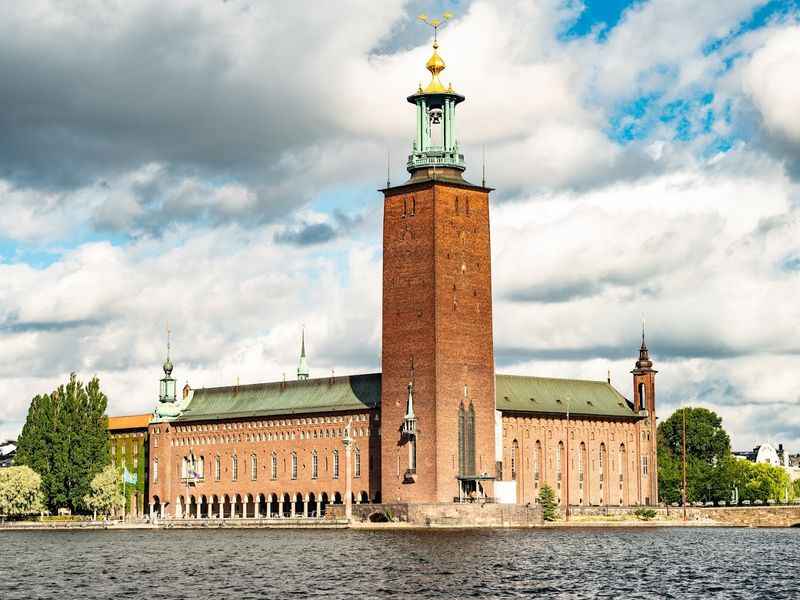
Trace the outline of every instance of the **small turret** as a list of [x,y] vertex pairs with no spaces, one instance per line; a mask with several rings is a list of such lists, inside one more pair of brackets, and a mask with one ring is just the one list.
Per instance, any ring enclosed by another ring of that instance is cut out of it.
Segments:
[[301,335],[301,350],[297,372],[297,380],[309,380],[309,369],[306,354],[304,338],[304,326]]
[[168,329],[167,334],[167,355],[162,367],[163,368],[164,376],[160,381],[159,404],[155,411],[158,418],[171,418],[180,414],[180,408],[177,403],[176,390],[176,381],[172,376],[173,369],[174,367],[170,357],[170,332]]

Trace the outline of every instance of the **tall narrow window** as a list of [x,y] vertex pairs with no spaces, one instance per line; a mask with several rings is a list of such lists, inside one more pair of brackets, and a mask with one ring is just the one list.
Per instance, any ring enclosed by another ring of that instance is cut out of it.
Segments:
[[466,198],[465,201],[465,211],[467,216],[471,215],[470,214],[470,207],[469,198]]
[[457,196],[455,199],[455,210],[456,214],[459,214],[459,199]]
[[153,473],[153,481],[156,482],[158,481],[158,458],[155,458],[153,462],[153,467],[152,469]]
[[601,444],[599,451],[599,459],[598,463],[599,469],[599,478],[601,489],[605,476],[605,465],[606,461],[605,452],[606,452],[604,444]]
[[471,401],[470,404],[467,415],[466,432],[466,463],[467,475],[474,475],[476,471],[475,466],[475,413],[474,406]]
[[339,455],[338,450],[334,450],[332,457],[332,469],[333,473],[332,475],[333,479],[339,479]]
[[361,474],[361,454],[359,448],[355,448],[354,457],[354,477],[358,478]]
[[640,402],[640,407],[643,409],[647,409],[646,393],[645,389],[645,385],[642,381],[638,385],[639,394]]
[[215,456],[214,471],[214,480],[219,481],[221,477],[221,460],[219,456]]
[[648,458],[647,456],[643,456],[641,457],[642,465],[642,476],[645,477],[648,475]]
[[578,474],[579,488],[582,489],[583,485],[584,478],[585,444],[581,442],[578,455]]
[[403,217],[406,217],[407,215],[407,200],[405,197],[403,200]]
[[465,411],[463,403],[461,403],[458,412],[458,469],[459,475],[465,475],[465,457],[466,453],[465,442],[466,433],[465,428],[466,423],[465,416]]
[[195,466],[195,475],[197,478],[204,479],[204,458],[205,457],[201,456],[197,458]]
[[189,462],[187,457],[183,457],[182,461],[181,470],[181,475],[182,479],[187,479],[189,476]]
[[558,487],[560,488],[560,483],[562,479],[562,455],[564,446],[563,442],[559,442],[557,447],[556,454],[556,479]]
[[297,456],[296,452],[292,452],[291,457],[291,479],[297,479],[298,471],[298,463]]
[[415,198],[416,197],[412,196],[411,201],[412,202],[411,207],[411,215],[414,216],[416,211],[416,205]]
[[534,461],[534,480],[538,482],[541,477],[542,451],[541,441],[537,441],[535,446]]
[[237,481],[238,479],[238,458],[235,454],[232,458],[232,481]]
[[312,451],[311,464],[311,475],[312,479],[318,479],[318,455],[316,450]]
[[519,446],[517,439],[512,442],[511,463],[511,475],[512,479],[516,480],[518,460]]
[[257,458],[256,454],[252,454],[250,460],[250,470],[251,480],[253,481],[257,480],[258,471]]
[[620,445],[619,452],[619,476],[620,486],[621,488],[624,481],[624,474],[626,466],[626,455],[624,443]]
[[278,478],[278,460],[277,456],[274,451],[271,456],[271,479],[274,480]]

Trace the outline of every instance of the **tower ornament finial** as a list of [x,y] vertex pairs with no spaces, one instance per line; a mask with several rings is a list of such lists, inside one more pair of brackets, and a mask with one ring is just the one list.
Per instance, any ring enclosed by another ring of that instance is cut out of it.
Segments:
[[439,74],[444,70],[446,66],[443,60],[437,51],[439,47],[438,40],[438,30],[446,25],[449,20],[454,16],[452,12],[447,11],[443,14],[441,19],[430,18],[424,14],[418,15],[418,20],[434,29],[434,38],[432,46],[434,51],[432,55],[426,64],[426,68],[430,71],[432,77],[431,81],[424,91],[426,93],[443,93],[452,92],[452,86],[449,88],[445,88],[439,79]]

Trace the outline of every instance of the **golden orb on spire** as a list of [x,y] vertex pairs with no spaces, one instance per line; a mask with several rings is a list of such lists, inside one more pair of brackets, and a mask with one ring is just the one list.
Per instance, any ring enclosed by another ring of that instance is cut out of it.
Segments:
[[447,66],[442,58],[438,53],[439,44],[437,39],[438,29],[444,26],[454,15],[447,11],[443,16],[443,20],[435,19],[430,19],[424,14],[417,17],[420,21],[428,25],[434,29],[433,53],[426,65],[427,70],[431,73],[432,77],[431,81],[421,93],[445,93],[452,92],[452,86],[447,88],[440,82],[439,75]]

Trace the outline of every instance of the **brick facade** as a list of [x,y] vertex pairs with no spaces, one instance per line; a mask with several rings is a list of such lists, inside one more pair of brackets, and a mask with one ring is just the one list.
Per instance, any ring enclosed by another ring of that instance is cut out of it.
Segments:
[[[491,266],[489,230],[489,190],[469,185],[428,180],[385,190],[384,219],[382,386],[381,411],[383,424],[382,445],[382,493],[388,502],[451,502],[458,494],[458,424],[459,404],[475,406],[475,471],[494,475],[494,369],[492,325]],[[407,386],[414,363],[414,404],[418,421],[416,474],[408,475],[409,464],[408,441],[399,434],[406,409]]]
[[[655,429],[649,420],[627,420],[571,418],[567,429],[566,417],[553,418],[519,414],[503,414],[503,480],[516,480],[517,503],[535,503],[542,484],[547,483],[555,492],[562,506],[567,503],[567,468],[569,468],[569,505],[652,505],[657,503],[657,485],[655,461],[656,445]],[[643,456],[653,456],[652,460],[642,461]]]
[[[275,515],[319,515],[327,504],[342,503],[346,492],[346,452],[342,437],[345,425],[352,418],[352,444],[350,453],[352,473],[352,496],[354,503],[379,500],[379,462],[372,459],[379,454],[377,410],[344,414],[315,414],[257,419],[239,419],[209,422],[187,423],[154,422],[150,426],[150,507],[151,513],[166,516],[194,516],[201,517]],[[198,477],[187,477],[183,469],[184,459],[194,456]],[[313,467],[316,453],[316,473]],[[276,469],[273,474],[273,455]],[[293,456],[297,458],[293,470]]]

